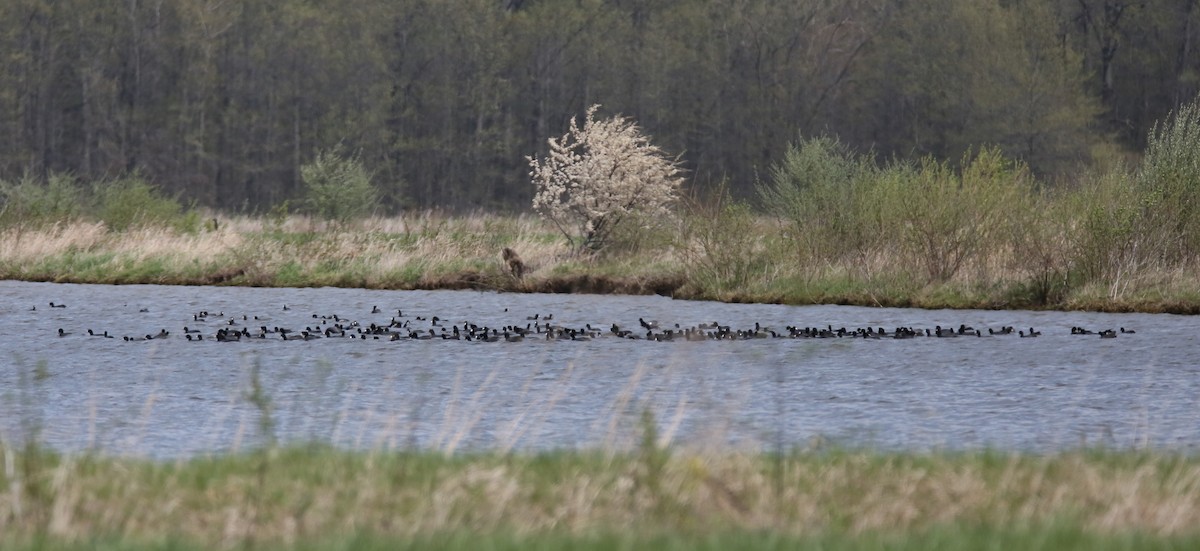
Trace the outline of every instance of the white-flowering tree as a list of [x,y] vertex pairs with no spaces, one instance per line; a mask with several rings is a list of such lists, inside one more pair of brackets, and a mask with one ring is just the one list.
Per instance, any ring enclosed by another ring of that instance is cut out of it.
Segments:
[[603,248],[616,229],[629,222],[655,220],[671,214],[671,208],[677,200],[682,182],[677,164],[649,141],[631,120],[621,117],[597,120],[594,115],[600,105],[588,108],[582,127],[573,117],[567,133],[560,138],[549,138],[549,153],[545,159],[529,157],[531,179],[537,189],[533,201],[534,210],[554,223],[577,250],[594,252]]

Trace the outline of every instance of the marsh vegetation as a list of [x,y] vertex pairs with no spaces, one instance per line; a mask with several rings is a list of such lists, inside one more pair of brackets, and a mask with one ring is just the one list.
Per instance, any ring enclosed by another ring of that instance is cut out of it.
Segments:
[[[1069,309],[1200,313],[1197,272],[1200,250],[1200,210],[1193,205],[1200,167],[1200,108],[1190,103],[1153,131],[1143,162],[1088,174],[1086,186],[1049,186],[1025,165],[989,148],[972,151],[955,164],[930,159],[881,163],[828,136],[796,142],[759,187],[758,203],[739,201],[723,190],[657,204],[658,211],[625,210],[606,219],[593,214],[570,223],[585,229],[564,232],[563,222],[520,214],[416,212],[390,217],[347,217],[345,193],[371,193],[355,157],[322,158],[320,181],[297,214],[285,207],[257,216],[230,215],[182,205],[139,177],[86,185],[68,176],[0,183],[4,206],[0,214],[0,277],[42,281],[364,287],[399,289],[470,288],[512,291],[656,293],[683,298],[799,304],[825,303],[936,308]],[[518,278],[502,255],[505,247],[517,253],[524,265]],[[607,220],[602,241],[591,241],[586,232],[598,220]]]
[[0,447],[8,466],[0,479],[6,490],[0,497],[5,548],[218,548],[348,548],[435,543],[557,546],[583,544],[602,550],[664,541],[683,547],[744,539],[736,548],[761,549],[857,546],[870,542],[890,548],[920,548],[935,541],[946,548],[969,548],[997,540],[1030,549],[1176,548],[1194,545],[1200,516],[1200,466],[1193,457],[1151,453],[1075,452],[1036,456],[988,452],[931,455],[891,454],[830,449],[789,452],[782,455],[694,454],[657,447],[650,433],[635,453],[561,452],[528,455],[474,454],[450,456],[419,452],[348,452],[315,445],[171,462],[56,454],[33,447]]

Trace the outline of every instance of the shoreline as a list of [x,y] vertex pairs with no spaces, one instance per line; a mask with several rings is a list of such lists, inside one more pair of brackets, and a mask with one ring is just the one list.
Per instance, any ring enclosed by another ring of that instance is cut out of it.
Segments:
[[242,274],[215,273],[211,276],[187,279],[153,278],[142,280],[79,278],[69,276],[47,277],[16,277],[0,272],[0,279],[23,282],[116,285],[225,286],[249,288],[319,288],[323,287],[402,291],[470,290],[520,294],[579,294],[644,296],[657,295],[677,300],[718,302],[730,304],[763,304],[797,306],[848,306],[874,308],[908,308],[930,310],[968,310],[1070,312],[1165,314],[1187,316],[1200,315],[1200,302],[1174,302],[1166,304],[1142,304],[1110,301],[1067,306],[1048,306],[1024,305],[1009,307],[989,301],[943,303],[914,300],[910,297],[847,296],[831,296],[822,301],[793,300],[781,295],[764,296],[736,294],[716,299],[689,290],[687,280],[677,276],[644,277],[623,279],[584,273],[552,277],[535,281],[497,281],[495,274],[472,271],[438,276],[437,280],[421,280],[410,284],[392,285],[386,283],[354,282],[344,283],[314,282],[310,284],[276,285],[266,283],[241,281]]
[[[1029,275],[1003,268],[1004,258],[985,257],[954,279],[934,283],[911,273],[889,269],[899,263],[891,258],[810,267],[798,258],[762,250],[742,251],[743,257],[726,258],[698,254],[680,242],[647,243],[620,253],[591,258],[573,256],[554,229],[533,217],[488,215],[441,217],[430,213],[418,217],[373,219],[342,227],[331,227],[297,215],[275,222],[260,218],[223,219],[220,230],[181,231],[172,227],[148,226],[112,232],[99,222],[75,222],[28,228],[17,226],[0,231],[0,278],[20,281],[95,284],[205,285],[278,288],[333,287],[390,290],[486,290],[515,293],[662,295],[681,300],[799,305],[834,305],[905,308],[1200,314],[1200,280],[1185,265],[1158,272],[1132,273],[1119,284],[1030,281]],[[500,253],[506,246],[519,251],[529,270],[519,279],[509,273]],[[726,275],[748,257],[759,264],[750,274]],[[771,221],[759,220],[759,235],[770,235]]]

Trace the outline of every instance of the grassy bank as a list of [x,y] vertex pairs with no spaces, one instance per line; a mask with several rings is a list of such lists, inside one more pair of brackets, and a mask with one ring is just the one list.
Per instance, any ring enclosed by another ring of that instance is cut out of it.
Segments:
[[[205,213],[163,195],[137,175],[86,184],[60,174],[0,183],[0,278],[46,281],[271,286],[343,286],[398,289],[468,288],[523,292],[656,293],[682,298],[730,301],[944,308],[1043,309],[1200,313],[1200,103],[1182,107],[1149,135],[1145,154],[1136,166],[1093,166],[1062,182],[1047,182],[993,148],[975,149],[954,162],[931,159],[885,161],[850,150],[833,138],[801,139],[771,169],[753,203],[732,200],[719,189],[703,197],[659,199],[653,215],[632,209],[593,212],[595,205],[567,203],[588,215],[554,223],[526,215],[409,213],[385,218],[363,218],[376,207],[370,177],[353,158],[304,166],[308,190],[297,216],[286,201],[255,217]],[[518,252],[526,269],[516,278],[500,255],[506,247]],[[602,191],[610,181],[588,184]]]
[[33,449],[3,448],[6,464],[0,497],[0,536],[5,549],[160,548],[438,548],[558,548],[611,549],[631,547],[736,549],[833,548],[987,548],[1058,549],[1194,548],[1200,538],[1200,460],[1194,457],[1147,453],[1080,452],[1046,456],[975,453],[918,455],[844,451],[818,451],[784,455],[698,454],[647,447],[628,453],[562,452],[534,455],[472,455],[447,457],[423,452],[348,452],[313,446],[173,462],[85,456],[60,456]]
[[[655,253],[627,255],[600,260],[572,256],[556,233],[535,218],[493,216],[447,217],[428,213],[412,217],[365,220],[335,227],[299,215],[278,220],[263,218],[220,218],[216,229],[179,230],[167,225],[142,226],[124,231],[111,231],[101,222],[76,222],[35,228],[11,227],[0,231],[0,277],[9,279],[87,283],[225,284],[251,286],[344,286],[397,289],[479,288],[510,291],[668,293],[683,285],[679,262],[670,258],[655,259]],[[500,257],[503,247],[518,249],[530,271],[522,279],[513,278]]]
[[[431,213],[331,225],[305,217],[216,217],[217,222],[184,227],[166,223],[141,224],[115,231],[101,221],[76,220],[49,224],[14,224],[0,229],[0,279],[86,283],[275,286],[338,286],[389,289],[488,289],[517,292],[655,293],[691,299],[802,304],[843,304],[937,308],[1041,308],[1190,313],[1200,312],[1200,277],[1188,262],[1123,271],[1119,279],[1072,282],[1065,277],[1045,282],[1018,265],[1019,255],[1010,247],[988,248],[967,259],[955,275],[939,282],[906,267],[917,261],[906,252],[882,247],[838,261],[811,262],[784,236],[788,229],[776,219],[727,209],[713,215],[688,218],[678,228],[647,236],[612,253],[591,257],[575,256],[553,227],[532,216],[447,216]],[[499,253],[506,246],[519,252],[529,271],[520,279],[512,277]],[[1072,254],[1067,249],[1046,254]]]

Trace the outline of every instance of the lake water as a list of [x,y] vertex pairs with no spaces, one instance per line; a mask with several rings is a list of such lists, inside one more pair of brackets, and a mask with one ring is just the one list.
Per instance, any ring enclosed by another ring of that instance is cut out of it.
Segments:
[[[318,441],[358,449],[515,450],[630,447],[642,437],[641,413],[651,411],[662,439],[685,448],[791,449],[824,443],[909,450],[997,448],[1006,450],[1051,451],[1088,446],[1195,451],[1200,445],[1200,318],[1167,315],[1000,311],[939,311],[823,306],[745,305],[682,301],[653,296],[529,295],[487,292],[78,285],[0,281],[0,438],[10,443],[31,437],[55,449],[165,458],[217,453],[259,445],[268,434],[282,442]],[[420,331],[468,322],[491,327],[540,323],[549,314],[557,326],[603,329],[605,335],[588,341],[548,340],[535,334],[520,342],[327,338],[288,341],[275,334],[233,343],[211,340],[219,328],[327,328],[334,323],[387,324],[394,318]],[[821,338],[658,342],[619,338],[606,331],[612,324],[644,334],[639,318],[685,327],[715,321],[735,329],[813,327],[977,327],[984,337],[890,339]],[[1137,331],[1110,339],[1070,334],[1075,325],[1094,330],[1127,328]],[[1005,326],[1041,331],[1039,338],[986,335]],[[269,405],[265,410],[251,399],[256,379]],[[204,336],[199,342],[185,339],[184,326]],[[166,329],[169,337],[144,340]]]

